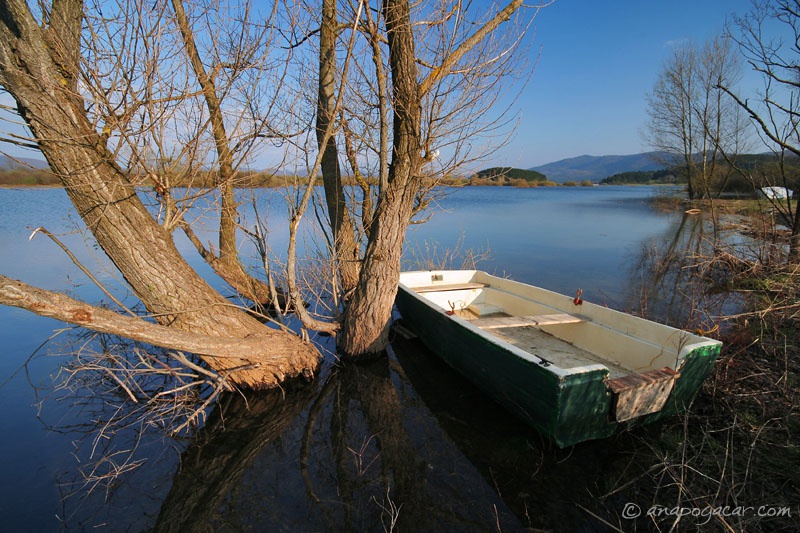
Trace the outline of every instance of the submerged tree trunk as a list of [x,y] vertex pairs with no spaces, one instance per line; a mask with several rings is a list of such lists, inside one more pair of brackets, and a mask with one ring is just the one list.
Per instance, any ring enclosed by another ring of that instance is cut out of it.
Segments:
[[389,45],[394,107],[393,134],[393,150],[387,186],[381,193],[370,227],[368,242],[358,284],[346,312],[339,340],[339,349],[346,356],[353,359],[368,357],[384,350],[388,342],[388,329],[400,275],[402,250],[420,181],[418,175],[422,164],[421,149],[421,96],[408,0],[386,0],[383,5]]
[[343,356],[350,359],[365,358],[385,350],[388,343],[389,324],[400,277],[402,252],[407,228],[411,222],[422,184],[422,165],[431,162],[428,147],[424,145],[422,122],[422,105],[424,96],[434,90],[438,83],[453,72],[464,58],[523,6],[522,0],[512,0],[485,23],[467,36],[454,48],[449,48],[436,68],[431,68],[425,78],[420,81],[414,38],[414,27],[411,21],[411,3],[407,0],[383,0],[383,13],[387,35],[392,92],[391,99],[393,111],[392,151],[386,183],[381,183],[378,201],[367,232],[368,239],[358,283],[346,310],[339,338],[338,347]]
[[[286,375],[295,375],[317,360],[316,349],[294,336],[269,329],[232,305],[201,278],[186,262],[175,247],[171,236],[154,220],[138,197],[134,187],[114,161],[103,140],[92,127],[84,111],[75,76],[79,51],[69,47],[79,44],[80,19],[66,30],[54,24],[45,28],[40,27],[24,0],[7,0],[0,7],[0,83],[15,98],[19,112],[28,125],[52,170],[60,178],[71,201],[99,244],[120,271],[134,292],[158,322],[180,330],[220,337],[243,337],[262,334],[281,339],[281,345],[275,347],[275,354],[285,359]],[[214,359],[210,363],[216,370],[224,372],[243,367],[231,375],[231,381],[247,386],[256,387],[277,385],[276,376],[259,372],[257,360],[232,359]],[[81,1],[54,2],[52,18],[57,21],[65,13],[83,12]],[[61,43],[56,48],[47,41]]]
[[[37,314],[88,328],[94,331],[122,336],[137,341],[185,352],[202,353],[211,367],[227,373],[231,368],[243,367],[232,375],[241,384],[249,379],[248,385],[256,389],[261,382],[259,375],[271,376],[281,381],[288,373],[293,375],[306,369],[314,369],[316,358],[304,358],[305,345],[296,337],[265,328],[249,336],[235,336],[206,335],[195,332],[187,332],[171,327],[152,323],[138,317],[125,316],[105,308],[89,305],[64,295],[36,288],[0,275],[0,304],[31,310]],[[293,369],[279,354],[297,350],[297,362],[304,361],[302,366]]]
[[390,184],[391,193],[378,205],[370,232],[370,236],[358,284],[348,305],[339,338],[338,348],[342,355],[351,359],[367,358],[383,351],[387,346],[391,313],[400,277],[402,248],[414,203],[416,191],[410,186],[401,187]]

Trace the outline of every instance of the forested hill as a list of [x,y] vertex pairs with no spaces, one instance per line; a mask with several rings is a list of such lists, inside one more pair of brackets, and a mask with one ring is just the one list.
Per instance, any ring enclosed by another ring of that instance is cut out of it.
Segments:
[[618,173],[601,180],[601,184],[617,185],[622,184],[670,184],[685,183],[686,179],[680,180],[672,170],[663,169],[656,171],[642,171],[624,172]]
[[508,182],[522,180],[529,182],[543,182],[547,181],[547,177],[541,173],[535,171],[509,167],[494,167],[478,171],[473,178],[477,178],[481,180],[504,181]]

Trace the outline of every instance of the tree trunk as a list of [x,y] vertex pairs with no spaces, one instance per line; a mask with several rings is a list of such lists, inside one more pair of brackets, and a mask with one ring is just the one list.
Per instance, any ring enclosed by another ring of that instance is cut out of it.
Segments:
[[426,160],[423,156],[422,119],[422,98],[446,76],[450,75],[464,57],[512,16],[523,5],[521,0],[512,0],[501,10],[441,59],[441,64],[436,68],[432,68],[426,78],[420,83],[410,11],[410,2],[406,0],[384,0],[383,9],[388,45],[391,76],[393,113],[392,155],[386,184],[381,183],[377,206],[369,227],[367,246],[358,283],[344,315],[338,347],[343,356],[350,359],[360,359],[383,351],[388,343],[388,329],[401,269],[401,257],[406,230],[414,213],[417,196],[422,185],[421,170]]
[[[788,211],[793,215],[790,236],[790,244],[789,249],[788,262],[794,264],[800,263],[800,207],[795,199],[789,198],[789,207]],[[792,210],[793,203],[794,205]]]
[[[215,184],[220,194],[219,255],[217,256],[206,250],[193,234],[187,224],[182,225],[183,229],[203,257],[215,271],[220,276],[240,294],[258,304],[266,307],[270,303],[271,297],[270,289],[266,284],[247,273],[239,259],[236,234],[237,226],[238,208],[235,197],[235,183],[234,155],[230,147],[230,139],[226,130],[222,107],[214,79],[208,74],[202,60],[189,19],[186,14],[181,0],[171,0],[172,5],[187,55],[202,91],[209,115],[209,121],[218,159],[219,168],[215,178]],[[273,304],[280,305],[280,301]]]
[[[159,323],[181,330],[213,336],[238,337],[264,333],[268,330],[260,323],[234,307],[202,279],[186,262],[175,247],[171,237],[150,215],[138,197],[134,187],[115,163],[104,142],[92,127],[77,96],[77,88],[65,77],[44,37],[55,31],[57,26],[41,29],[24,0],[8,0],[0,4],[0,83],[15,98],[19,112],[28,125],[53,172],[58,175],[78,213],[92,232],[98,243],[120,271],[135,293]],[[295,337],[274,331],[266,335],[286,335],[290,350],[275,351],[286,363],[287,375],[297,374],[317,355],[316,349]],[[233,373],[231,380],[242,385],[258,387],[278,384],[273,375],[260,376],[257,368]],[[217,370],[226,371],[240,366],[248,361],[216,359],[209,363]],[[58,18],[57,5],[69,12],[81,1],[64,1],[53,5],[53,19]],[[75,36],[55,35],[53,40],[66,44],[80,42]],[[58,61],[79,56],[70,50],[58,55]]]
[[323,0],[322,19],[320,27],[319,87],[316,129],[318,148],[322,153],[321,167],[327,207],[332,229],[334,253],[340,275],[343,293],[348,293],[357,285],[359,268],[359,251],[346,199],[342,181],[335,136],[327,133],[336,117],[335,89],[336,71],[336,38],[338,31],[338,24],[336,10],[336,0]]
[[400,277],[402,248],[414,201],[415,193],[411,185],[392,192],[392,198],[380,202],[376,211],[358,285],[348,305],[339,338],[339,351],[345,356],[351,359],[366,358],[383,351],[387,345],[391,313]]
[[[89,305],[64,295],[36,288],[0,274],[0,304],[31,310],[37,314],[84,327],[94,331],[122,336],[134,340],[174,350],[203,354],[212,367],[224,372],[232,368],[243,367],[234,374],[241,384],[245,379],[252,388],[257,388],[261,381],[259,375],[273,376],[279,382],[289,374],[293,375],[316,366],[316,356],[309,357],[304,354],[306,346],[296,336],[283,334],[270,328],[261,328],[259,332],[245,337],[232,337],[214,336],[182,331],[175,328],[151,323],[141,318],[122,315],[108,309]],[[295,351],[297,361],[303,363],[295,369],[279,354]]]
[[352,359],[364,358],[383,351],[388,343],[388,329],[400,275],[402,251],[406,230],[410,222],[415,198],[421,182],[417,176],[422,164],[421,149],[421,98],[408,0],[386,0],[383,5],[389,45],[394,107],[393,134],[393,150],[387,186],[381,193],[369,232],[369,238],[358,284],[346,311],[339,339],[339,349],[345,357]]

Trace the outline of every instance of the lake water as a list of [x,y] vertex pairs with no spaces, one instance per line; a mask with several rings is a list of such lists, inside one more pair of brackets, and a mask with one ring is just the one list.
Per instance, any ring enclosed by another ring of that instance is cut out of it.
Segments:
[[[54,376],[83,349],[97,348],[102,339],[84,340],[81,331],[18,309],[0,307],[0,404],[7,426],[0,440],[0,507],[4,530],[51,530],[56,529],[129,530],[210,528],[216,530],[389,530],[395,517],[403,530],[449,531],[542,528],[579,531],[602,526],[596,516],[617,517],[629,493],[599,503],[597,499],[627,462],[625,446],[616,438],[559,450],[504,412],[412,340],[395,339],[389,357],[364,366],[327,364],[318,380],[249,398],[233,394],[211,412],[204,428],[191,438],[171,438],[155,427],[120,428],[115,438],[98,437],[98,429],[109,416],[110,403],[79,386],[77,394],[54,389]],[[422,250],[487,249],[489,257],[480,268],[570,295],[581,287],[584,299],[624,310],[639,310],[647,284],[640,266],[654,244],[676,242],[679,228],[686,228],[685,216],[653,210],[648,199],[664,190],[645,187],[598,187],[590,188],[466,188],[447,191],[427,224],[412,227],[408,236],[407,266],[412,266]],[[41,234],[29,241],[32,228],[42,226],[55,233],[109,286],[118,287],[118,277],[84,233],[62,189],[0,189],[0,273],[41,287],[63,291],[96,303],[106,298],[54,244]],[[270,241],[276,253],[285,245],[284,208],[275,192],[261,191],[270,197]],[[87,485],[86,472],[108,472],[125,464],[128,457],[142,464],[107,485]],[[180,238],[179,247],[203,273],[211,273]],[[659,306],[647,301],[650,312]]]

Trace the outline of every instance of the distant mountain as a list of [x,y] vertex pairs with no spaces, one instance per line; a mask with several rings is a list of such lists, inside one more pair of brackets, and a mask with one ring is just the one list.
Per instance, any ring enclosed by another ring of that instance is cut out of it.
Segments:
[[624,155],[591,156],[585,155],[561,160],[529,169],[546,175],[549,180],[557,182],[592,180],[597,182],[607,177],[623,172],[660,170],[666,166],[665,162],[669,156],[663,152],[649,152],[640,154]]
[[0,169],[6,169],[8,170],[16,168],[29,166],[38,169],[45,169],[49,168],[48,163],[42,159],[29,158],[23,157],[12,158],[4,155],[0,155]]

